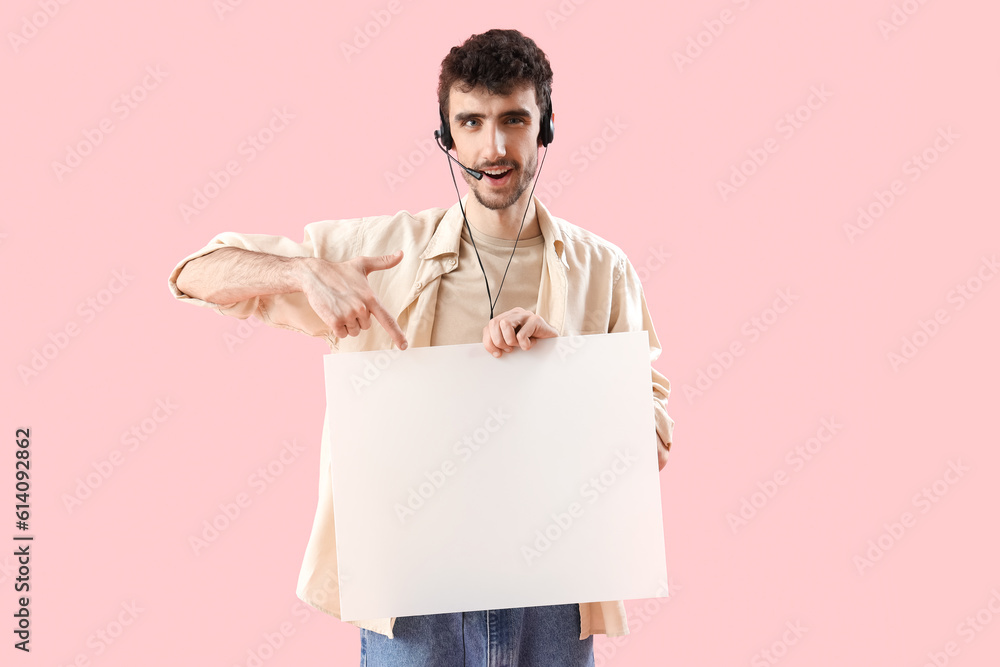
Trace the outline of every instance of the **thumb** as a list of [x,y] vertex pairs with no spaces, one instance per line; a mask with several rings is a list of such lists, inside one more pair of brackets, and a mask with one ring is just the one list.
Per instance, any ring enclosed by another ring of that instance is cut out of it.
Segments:
[[558,332],[542,318],[536,317],[530,326],[524,327],[518,332],[518,339],[523,335],[530,342],[531,337],[537,339],[558,337]]
[[365,256],[360,258],[360,266],[366,276],[373,271],[389,269],[399,264],[403,256],[403,252],[401,250],[389,255],[385,255],[373,257],[371,256]]
[[542,320],[532,335],[535,338],[547,338],[558,337],[558,331],[548,323]]

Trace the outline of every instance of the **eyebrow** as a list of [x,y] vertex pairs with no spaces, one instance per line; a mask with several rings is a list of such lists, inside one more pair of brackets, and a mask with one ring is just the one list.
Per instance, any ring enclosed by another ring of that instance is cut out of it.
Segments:
[[[499,114],[499,118],[516,117],[530,118],[531,114],[528,109],[523,107],[505,111]],[[478,112],[459,112],[454,116],[454,120],[460,123],[470,119],[480,119],[485,118],[485,114]]]

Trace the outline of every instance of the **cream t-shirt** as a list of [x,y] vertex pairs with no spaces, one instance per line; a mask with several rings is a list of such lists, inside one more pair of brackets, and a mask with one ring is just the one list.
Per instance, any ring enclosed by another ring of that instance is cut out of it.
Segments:
[[[431,336],[431,346],[478,343],[482,341],[484,328],[490,320],[490,299],[496,300],[494,317],[517,307],[536,313],[539,287],[544,266],[544,240],[541,234],[528,239],[510,240],[489,236],[472,226],[475,249],[469,235],[469,230],[463,225],[457,268],[441,277]],[[488,298],[483,268],[489,280],[490,297]],[[476,248],[482,261],[482,269],[476,256]]]

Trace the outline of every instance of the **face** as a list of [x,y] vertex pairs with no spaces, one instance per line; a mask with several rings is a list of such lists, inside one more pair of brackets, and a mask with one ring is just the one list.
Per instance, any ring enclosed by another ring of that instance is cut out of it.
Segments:
[[491,94],[481,85],[465,93],[455,86],[451,88],[449,101],[450,125],[458,160],[471,168],[486,172],[481,180],[477,180],[463,170],[461,172],[476,199],[486,208],[496,210],[513,206],[530,187],[537,165],[540,114],[533,85],[525,84],[505,96]]

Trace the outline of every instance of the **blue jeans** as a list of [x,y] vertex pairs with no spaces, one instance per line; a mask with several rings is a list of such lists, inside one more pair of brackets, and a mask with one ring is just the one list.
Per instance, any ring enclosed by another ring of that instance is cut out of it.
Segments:
[[391,639],[373,631],[361,629],[361,667],[594,667],[593,636],[580,640],[580,617],[578,604],[505,609],[404,617],[396,618]]

